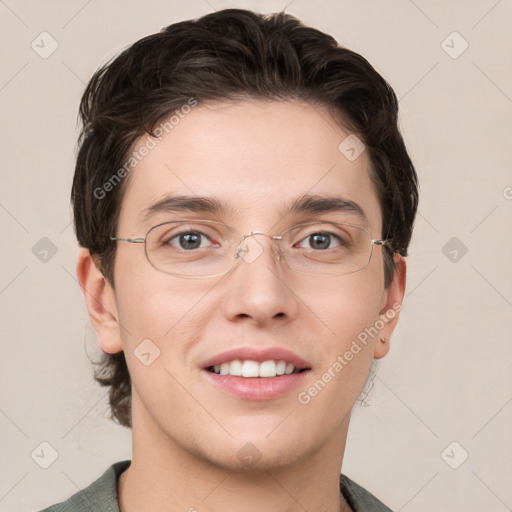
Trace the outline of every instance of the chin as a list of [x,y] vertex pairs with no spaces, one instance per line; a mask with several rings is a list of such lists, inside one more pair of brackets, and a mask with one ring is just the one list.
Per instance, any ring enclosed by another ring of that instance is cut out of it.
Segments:
[[259,449],[255,444],[248,442],[234,452],[234,456],[228,457],[224,456],[219,458],[213,458],[211,452],[208,456],[210,462],[218,467],[227,471],[244,474],[255,474],[271,472],[277,472],[288,467],[299,460],[303,454],[298,453],[291,450],[282,450],[278,453],[263,449]]
[[307,457],[309,453],[314,453],[318,447],[310,446],[302,439],[285,438],[277,435],[271,440],[260,434],[251,436],[246,432],[245,435],[224,440],[224,442],[212,441],[215,448],[203,444],[197,445],[192,449],[198,457],[221,469],[232,472],[252,474],[263,473],[282,470]]

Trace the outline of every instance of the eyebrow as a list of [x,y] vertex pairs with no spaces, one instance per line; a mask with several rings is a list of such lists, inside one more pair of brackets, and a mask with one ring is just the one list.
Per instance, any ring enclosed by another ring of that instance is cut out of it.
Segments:
[[362,207],[354,201],[344,198],[336,196],[326,196],[306,194],[296,199],[295,199],[287,209],[287,212],[292,214],[311,213],[317,214],[334,213],[338,212],[343,213],[352,213],[366,226],[368,226],[368,219]]
[[[217,215],[232,216],[240,212],[240,208],[235,207],[230,201],[225,202],[213,197],[181,195],[168,195],[163,198],[143,211],[143,220],[147,221],[156,215],[162,213],[171,213],[194,212]],[[290,214],[295,215],[309,213],[316,214],[335,213],[337,212],[354,214],[367,227],[368,220],[362,207],[352,200],[336,196],[328,196],[305,194],[292,201],[278,212],[284,217]]]
[[186,212],[196,212],[213,214],[218,215],[233,215],[239,211],[229,202],[222,202],[214,197],[179,195],[168,195],[143,211],[143,220],[147,221],[159,213]]

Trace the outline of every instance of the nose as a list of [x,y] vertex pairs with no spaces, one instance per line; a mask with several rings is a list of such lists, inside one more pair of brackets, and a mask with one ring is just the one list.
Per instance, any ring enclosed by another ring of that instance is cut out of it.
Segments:
[[244,237],[237,251],[237,264],[225,281],[226,291],[224,306],[224,314],[231,320],[247,319],[259,326],[266,325],[277,320],[282,323],[295,317],[299,308],[298,300],[287,283],[283,264],[280,260],[280,252],[269,237],[260,232],[252,232]]

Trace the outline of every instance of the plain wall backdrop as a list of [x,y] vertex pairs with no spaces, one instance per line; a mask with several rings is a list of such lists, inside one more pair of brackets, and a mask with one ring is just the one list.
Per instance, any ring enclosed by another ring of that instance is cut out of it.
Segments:
[[[511,0],[450,1],[390,0],[379,2],[349,0],[289,1],[285,11],[332,35],[343,45],[364,55],[393,86],[400,101],[402,130],[421,182],[420,205],[408,261],[408,284],[403,309],[389,355],[382,362],[366,407],[355,407],[342,471],[374,493],[396,511],[500,512],[512,509],[512,361],[512,236],[512,63]],[[77,133],[76,120],[80,95],[94,70],[124,47],[170,24],[231,6],[273,13],[286,7],[283,1],[166,0],[134,1],[74,0],[70,1],[2,0],[0,4],[1,55],[0,92],[2,158],[0,198],[1,251],[0,300],[1,315],[0,400],[0,511],[32,511],[68,497],[94,480],[113,462],[131,457],[130,432],[109,420],[105,390],[94,383],[89,358],[96,354],[96,340],[75,276],[76,246],[69,205]]]

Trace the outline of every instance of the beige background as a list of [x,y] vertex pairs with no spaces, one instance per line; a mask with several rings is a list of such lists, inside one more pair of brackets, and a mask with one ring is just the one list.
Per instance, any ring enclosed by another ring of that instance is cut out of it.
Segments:
[[[416,512],[430,511],[499,512],[512,509],[512,363],[512,243],[511,230],[512,208],[512,63],[511,0],[452,1],[398,0],[376,2],[351,0],[291,1],[286,10],[338,39],[340,43],[363,54],[394,87],[400,100],[403,131],[421,180],[421,203],[408,263],[408,292],[390,355],[383,361],[368,406],[355,409],[343,470],[397,511]],[[0,0],[1,59],[0,94],[2,152],[0,201],[1,249],[0,306],[2,312],[0,372],[0,511],[30,511],[65,498],[98,477],[112,462],[130,457],[130,432],[109,422],[104,394],[93,382],[87,354],[94,354],[96,341],[73,273],[77,249],[70,220],[69,194],[73,171],[78,103],[85,84],[97,66],[128,44],[171,23],[228,7],[243,7],[266,12],[282,10],[285,1],[155,0],[143,2],[114,0],[32,1]],[[46,30],[59,45],[55,52],[44,59],[30,47],[33,40],[39,52],[51,50],[51,40],[42,33]],[[47,470],[39,465],[51,462],[52,448],[59,456]],[[49,246],[49,239],[58,252],[40,253]]]

